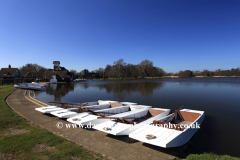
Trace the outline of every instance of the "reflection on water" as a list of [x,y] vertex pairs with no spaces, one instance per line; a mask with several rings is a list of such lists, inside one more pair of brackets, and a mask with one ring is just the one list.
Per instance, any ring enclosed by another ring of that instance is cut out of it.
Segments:
[[161,89],[159,88],[163,86],[163,83],[155,82],[139,82],[135,83],[118,83],[108,84],[96,85],[95,87],[99,88],[100,90],[105,89],[109,95],[111,92],[114,96],[115,97],[121,100],[122,100],[127,96],[131,96],[134,92],[138,92],[139,93],[143,96],[145,97],[149,97],[149,96],[153,95],[154,88],[155,89]]
[[54,95],[54,101],[62,102],[61,101],[61,97],[62,97],[68,94],[68,92],[73,91],[74,91],[74,87],[73,83],[60,83],[56,84],[50,84],[49,87],[46,88],[46,94],[50,95]]
[[[239,137],[240,129],[240,97],[240,78],[193,78],[189,79],[181,78],[179,79],[164,79],[142,80],[114,81],[92,81],[84,83],[60,84],[51,84],[46,92],[36,92],[37,98],[42,101],[47,102],[55,100],[66,102],[79,102],[95,101],[101,99],[107,99],[119,101],[129,101],[160,108],[167,108],[173,111],[184,105],[184,108],[205,111],[205,118],[201,126],[191,141],[192,146],[188,149],[188,153],[199,153],[210,152],[222,155],[223,154],[227,154],[240,157],[239,149],[240,135]],[[165,148],[160,150],[164,152]],[[150,148],[150,145],[146,145]]]

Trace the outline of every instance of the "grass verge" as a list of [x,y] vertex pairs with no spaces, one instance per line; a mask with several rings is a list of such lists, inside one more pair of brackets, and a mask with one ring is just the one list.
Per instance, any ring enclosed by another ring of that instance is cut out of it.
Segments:
[[55,160],[62,159],[75,159],[73,160],[82,159],[99,159],[90,153],[86,151],[78,146],[71,143],[62,138],[55,135],[48,131],[43,130],[38,128],[34,126],[30,126],[26,121],[15,113],[6,105],[5,100],[6,97],[16,89],[11,85],[4,85],[0,87],[0,159],[6,159],[10,158],[19,159],[57,159]]
[[[239,160],[240,158],[233,157],[228,155],[218,155],[210,153],[205,153],[201,154],[197,155],[199,154],[193,154],[186,157],[187,160]],[[177,158],[176,160],[183,160],[178,158]]]

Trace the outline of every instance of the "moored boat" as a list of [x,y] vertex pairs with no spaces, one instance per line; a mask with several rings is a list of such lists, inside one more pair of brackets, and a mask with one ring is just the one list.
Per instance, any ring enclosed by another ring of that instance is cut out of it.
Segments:
[[[66,121],[80,125],[89,125],[93,126],[107,121],[110,121],[110,119],[98,119],[101,117],[121,117],[123,112],[125,115],[137,112],[139,112],[135,110],[146,109],[152,108],[150,107],[152,106],[138,105],[128,105],[122,106],[124,105],[120,102],[121,103],[111,103],[111,108],[101,110],[97,110],[92,113],[83,113],[73,117],[71,117]],[[136,104],[135,102],[134,104]]]
[[46,114],[50,114],[52,112],[64,110],[64,108],[67,109],[73,108],[77,108],[82,105],[88,106],[97,105],[97,106],[100,105],[109,104],[111,102],[115,102],[117,101],[103,100],[97,100],[99,101],[92,102],[76,103],[67,103],[55,102],[51,102],[49,103],[60,104],[60,106],[51,106],[45,107],[35,108],[35,110],[39,111]]
[[67,105],[68,106],[72,107],[70,108],[77,107],[81,104],[74,103],[76,104],[70,103],[72,104],[66,103],[61,103],[57,102],[54,104],[60,104],[60,106],[55,105],[51,106],[43,107],[35,108],[35,110],[36,110],[43,113],[48,114],[52,112],[57,111],[64,110],[64,108],[67,109]]
[[39,83],[33,82],[35,83],[27,83],[15,84],[14,87],[17,88],[27,89],[38,90],[43,91],[47,89],[45,88],[49,85],[45,83]]
[[56,106],[48,106],[46,107],[35,108],[35,110],[42,112],[42,111],[52,109],[57,109],[62,107]]
[[170,111],[170,109],[156,108],[153,108],[149,109],[142,109],[136,110],[133,112],[129,114],[130,113],[123,113],[116,116],[102,117],[98,119],[112,119],[109,121],[107,121],[97,125],[92,128],[111,134],[118,136],[121,135],[128,135],[132,132],[137,129],[141,126],[152,123],[153,121],[162,117],[164,117],[168,115]]
[[129,105],[134,106],[132,105],[137,105],[137,103],[131,102],[118,102],[120,103],[124,106],[128,106]]
[[183,109],[179,111],[177,110],[175,113],[154,121],[150,125],[146,125],[138,129],[131,133],[130,133],[129,137],[143,142],[162,147],[166,148],[173,147],[177,147],[186,144],[192,137],[196,132],[198,129],[204,118],[204,111],[193,110],[187,109]]
[[82,113],[83,112],[92,112],[96,110],[100,110],[102,109],[109,108],[111,107],[111,103],[117,103],[117,101],[104,101],[100,100],[99,99],[98,104],[94,105],[90,105],[89,103],[80,103],[82,104],[76,107],[71,107],[71,106],[61,110],[50,112],[50,114],[54,115],[61,118],[69,118],[77,115]]

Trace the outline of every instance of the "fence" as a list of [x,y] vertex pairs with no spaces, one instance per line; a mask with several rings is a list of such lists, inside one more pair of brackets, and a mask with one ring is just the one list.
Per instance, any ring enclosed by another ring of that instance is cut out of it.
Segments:
[[35,78],[16,78],[14,79],[1,79],[0,81],[0,85],[4,85],[15,84],[29,82],[37,81],[36,80]]

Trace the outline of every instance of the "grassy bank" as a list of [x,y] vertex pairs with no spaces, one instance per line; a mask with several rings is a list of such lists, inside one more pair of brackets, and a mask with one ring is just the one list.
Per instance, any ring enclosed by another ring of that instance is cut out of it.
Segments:
[[63,159],[75,159],[73,160],[82,159],[98,159],[97,157],[77,146],[69,142],[62,138],[55,135],[50,132],[46,131],[30,125],[22,118],[12,111],[6,104],[4,100],[11,93],[16,89],[10,85],[5,85],[0,87],[0,159],[6,159],[10,158],[19,159]]
[[[205,153],[203,154],[196,155],[192,154],[194,155],[189,155],[189,156],[185,158],[188,160],[239,160],[240,158],[232,157],[228,155],[222,155],[222,156],[209,153]],[[178,158],[177,158],[176,160],[183,160]]]

